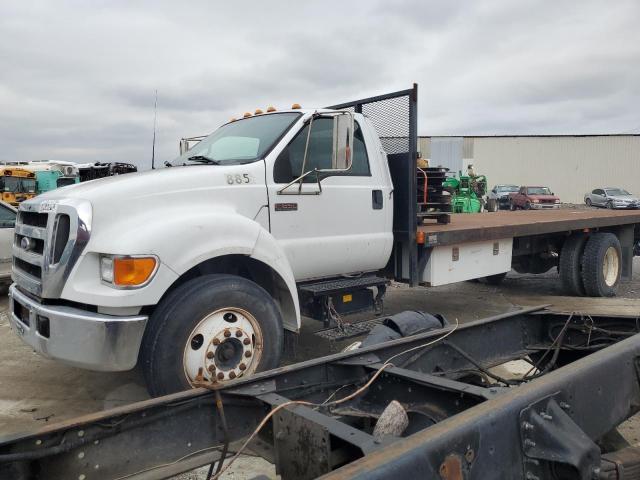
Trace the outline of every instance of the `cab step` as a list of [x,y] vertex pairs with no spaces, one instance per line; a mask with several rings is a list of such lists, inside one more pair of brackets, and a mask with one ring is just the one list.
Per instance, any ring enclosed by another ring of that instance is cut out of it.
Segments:
[[[337,278],[316,282],[311,282],[298,285],[298,290],[302,314],[317,320],[323,321],[327,329],[344,324],[341,316],[371,311],[382,313],[383,307],[383,299],[389,280],[385,278],[371,275],[357,277],[345,278]],[[374,296],[374,287],[376,292]]]
[[350,278],[343,278],[311,283],[300,284],[298,288],[301,293],[308,294],[315,297],[330,295],[338,293],[342,293],[349,290],[354,290],[363,288],[385,286],[391,282],[387,279],[379,276],[366,276]]

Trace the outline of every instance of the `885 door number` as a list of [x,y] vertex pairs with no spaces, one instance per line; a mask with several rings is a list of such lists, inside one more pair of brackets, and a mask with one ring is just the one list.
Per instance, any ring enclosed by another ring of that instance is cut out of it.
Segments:
[[251,174],[245,173],[243,174],[227,174],[226,177],[227,183],[231,185],[236,184],[246,184],[251,183],[252,179],[250,175]]

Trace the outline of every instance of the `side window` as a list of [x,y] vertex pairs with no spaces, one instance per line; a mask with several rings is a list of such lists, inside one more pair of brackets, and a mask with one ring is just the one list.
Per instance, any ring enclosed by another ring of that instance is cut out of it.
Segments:
[[[330,118],[316,118],[311,125],[311,133],[309,137],[308,154],[305,172],[315,169],[331,168],[332,155],[333,123]],[[274,167],[274,181],[278,183],[288,183],[302,175],[302,167],[309,128],[308,123],[281,153],[276,160]],[[315,175],[311,175],[304,179],[305,182],[315,182]]]
[[355,122],[355,126],[353,148],[353,156],[352,167],[348,174],[358,176],[370,176],[370,171],[368,157],[362,131],[358,122]]
[[601,189],[597,189],[593,191],[594,194],[599,195],[604,195],[604,190]]
[[15,225],[16,217],[16,213],[0,203],[0,228],[13,228]]
[[[309,141],[307,161],[304,170],[309,171],[315,169],[331,169],[332,165],[333,120],[329,118],[317,118],[312,122],[311,133]],[[274,182],[279,183],[288,183],[294,180],[304,173],[302,169],[305,147],[310,125],[306,125],[280,154],[276,160],[274,167]],[[351,170],[344,175],[368,176],[370,173],[367,153],[362,131],[356,121],[353,145],[353,161]],[[316,182],[315,175],[309,175],[303,182]]]

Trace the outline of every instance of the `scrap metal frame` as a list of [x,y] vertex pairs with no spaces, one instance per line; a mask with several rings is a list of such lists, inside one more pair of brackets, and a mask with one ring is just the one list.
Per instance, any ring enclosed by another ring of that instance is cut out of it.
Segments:
[[[283,478],[404,478],[506,478],[541,479],[561,470],[567,478],[599,478],[603,453],[595,442],[640,409],[639,361],[640,341],[638,318],[556,314],[536,307],[395,340],[355,351],[336,354],[276,369],[210,389],[198,389],[141,402],[50,426],[29,433],[0,438],[0,478],[30,479],[151,479],[167,477],[217,460],[227,438],[233,452],[273,408],[292,399],[321,403],[353,393],[383,368],[371,386],[348,402],[333,407],[289,406],[275,414],[249,447],[274,464]],[[538,356],[552,351],[559,367],[519,385],[478,382],[476,372],[493,375],[489,369],[507,361]],[[393,399],[402,403],[412,421],[404,437],[374,436],[371,429],[380,413]],[[605,345],[577,349],[572,346],[585,326],[591,329],[622,333]],[[567,344],[558,341],[562,327]],[[221,421],[221,408],[227,420],[227,429]]]

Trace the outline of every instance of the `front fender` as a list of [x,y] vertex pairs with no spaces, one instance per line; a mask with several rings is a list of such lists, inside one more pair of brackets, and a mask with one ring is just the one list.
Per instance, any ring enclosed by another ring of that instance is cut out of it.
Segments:
[[[132,215],[115,222],[110,222],[103,230],[94,230],[94,234],[65,285],[61,297],[78,302],[107,307],[138,307],[157,304],[163,295],[179,277],[192,268],[209,259],[232,254],[247,255],[267,265],[277,273],[285,284],[292,301],[295,314],[295,326],[290,318],[286,325],[288,329],[297,330],[300,325],[300,315],[295,280],[290,266],[284,253],[273,236],[258,223],[229,209],[219,208],[213,212],[195,208],[188,211],[167,212],[157,218]],[[160,259],[161,265],[152,281],[143,288],[131,290],[118,290],[100,282],[98,257],[100,253],[130,255],[154,254]]]

